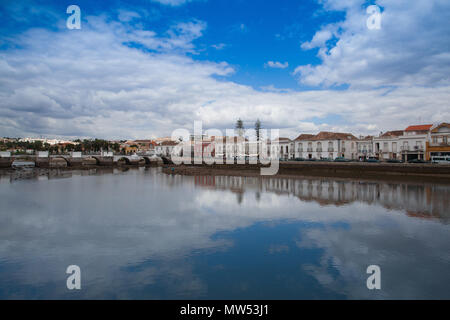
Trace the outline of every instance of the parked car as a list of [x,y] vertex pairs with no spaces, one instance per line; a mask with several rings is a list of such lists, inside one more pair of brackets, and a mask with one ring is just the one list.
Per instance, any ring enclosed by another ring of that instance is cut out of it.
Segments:
[[378,163],[381,161],[373,157],[371,157],[367,159],[366,162],[373,163]]
[[305,159],[300,157],[298,158],[293,159],[296,161],[305,161]]
[[421,159],[414,159],[407,162],[410,163],[426,163],[428,162]]
[[338,157],[334,159],[334,162],[350,162],[352,161],[343,157]]
[[403,163],[403,161],[398,159],[388,159],[387,162],[390,163]]

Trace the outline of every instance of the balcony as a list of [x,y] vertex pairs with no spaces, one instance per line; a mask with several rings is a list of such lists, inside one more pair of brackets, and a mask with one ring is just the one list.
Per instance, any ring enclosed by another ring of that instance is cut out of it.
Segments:
[[437,142],[429,143],[429,146],[432,147],[448,147],[450,146],[450,142],[446,141],[448,142]]
[[307,150],[307,152],[312,152],[313,150],[313,148],[312,147],[308,147]]
[[322,152],[322,148],[318,148],[317,147],[316,152]]
[[328,152],[334,152],[334,148],[332,147],[328,147]]
[[404,152],[423,152],[424,150],[425,149],[421,146],[412,146],[414,147],[406,146],[401,146],[401,151]]

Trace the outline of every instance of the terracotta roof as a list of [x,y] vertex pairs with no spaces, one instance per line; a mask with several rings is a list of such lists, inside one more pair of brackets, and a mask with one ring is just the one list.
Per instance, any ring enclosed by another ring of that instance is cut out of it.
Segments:
[[161,146],[174,146],[178,145],[178,142],[172,141],[164,141],[159,144]]
[[432,126],[432,124],[428,125],[413,125],[406,128],[405,131],[428,131]]
[[278,140],[280,142],[287,142],[285,141],[290,142],[291,140],[291,139],[284,137],[279,137]]
[[154,143],[154,141],[152,140],[136,140],[133,142],[140,143]]
[[321,132],[312,138],[312,140],[338,140],[336,139],[345,140],[357,140],[357,138],[353,135],[350,133],[343,133],[327,132],[323,131]]
[[386,137],[399,136],[403,135],[403,130],[397,130],[393,131],[389,131],[384,133],[385,134],[380,135],[380,137]]
[[434,127],[434,128],[430,131],[434,133],[438,132],[439,128],[445,127],[449,127],[450,129],[450,123],[442,123]]
[[295,140],[295,141],[300,140],[308,140],[314,137],[316,135],[310,134],[300,134]]

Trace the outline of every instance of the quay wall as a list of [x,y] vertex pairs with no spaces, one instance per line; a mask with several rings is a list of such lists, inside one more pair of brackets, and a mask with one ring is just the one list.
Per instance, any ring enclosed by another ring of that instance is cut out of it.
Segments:
[[[450,183],[450,165],[426,164],[379,163],[366,163],[352,162],[348,163],[326,162],[306,162],[280,162],[277,175],[290,176],[309,176],[334,177],[358,179],[395,179]],[[197,175],[232,175],[253,176],[260,175],[260,165],[254,165],[232,164],[230,165],[195,165],[165,166],[163,171],[170,174]]]

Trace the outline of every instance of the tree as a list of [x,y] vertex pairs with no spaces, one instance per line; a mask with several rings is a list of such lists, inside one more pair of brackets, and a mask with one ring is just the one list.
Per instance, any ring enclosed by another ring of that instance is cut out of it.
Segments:
[[257,121],[255,123],[255,127],[256,137],[258,142],[260,141],[260,137],[261,123],[259,119],[257,119]]
[[244,128],[243,121],[239,118],[236,123],[236,128],[239,136],[242,136],[243,134]]
[[260,137],[261,123],[259,119],[257,119],[257,121],[255,123],[255,129],[257,141],[257,156],[259,160],[259,145]]

